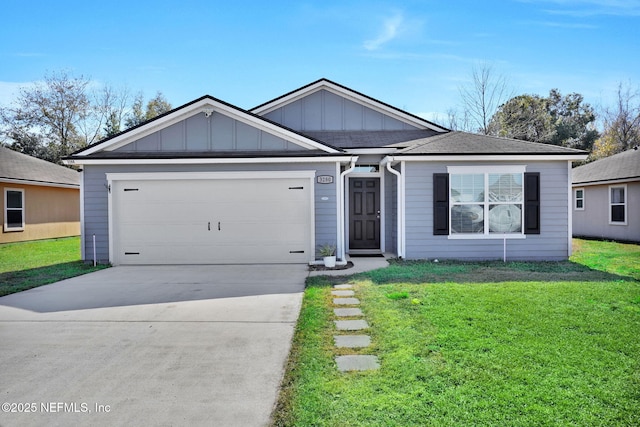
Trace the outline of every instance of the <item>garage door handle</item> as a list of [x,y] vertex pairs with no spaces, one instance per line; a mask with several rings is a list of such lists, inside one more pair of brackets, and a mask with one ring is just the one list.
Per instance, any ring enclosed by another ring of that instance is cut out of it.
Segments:
[[210,222],[208,222],[208,231],[210,231]]
[[218,231],[222,230],[221,229],[221,224],[222,223],[218,222]]

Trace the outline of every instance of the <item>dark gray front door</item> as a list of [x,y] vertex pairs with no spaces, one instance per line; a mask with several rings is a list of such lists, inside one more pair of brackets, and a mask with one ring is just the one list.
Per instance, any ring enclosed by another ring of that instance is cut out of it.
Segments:
[[351,178],[349,189],[349,249],[380,249],[380,178]]

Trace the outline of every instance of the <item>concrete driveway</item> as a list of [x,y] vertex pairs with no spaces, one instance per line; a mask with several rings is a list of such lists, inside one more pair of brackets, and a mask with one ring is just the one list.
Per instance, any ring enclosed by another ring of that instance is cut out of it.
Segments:
[[307,271],[304,265],[245,265],[239,266],[162,266],[116,267],[0,298],[0,401],[3,405],[0,415],[0,426],[61,425],[159,425],[259,426],[267,424],[276,399],[300,306]]

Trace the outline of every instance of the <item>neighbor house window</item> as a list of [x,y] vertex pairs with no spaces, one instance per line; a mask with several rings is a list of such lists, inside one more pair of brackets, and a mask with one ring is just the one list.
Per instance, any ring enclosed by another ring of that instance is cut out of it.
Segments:
[[575,189],[575,209],[578,210],[584,210],[585,197],[584,196],[584,189]]
[[609,212],[611,224],[622,225],[626,225],[627,221],[626,210],[626,185],[621,185],[617,186],[609,186],[609,197],[610,207]]
[[464,236],[519,235],[523,235],[524,205],[524,167],[500,167],[490,168],[486,171],[480,171],[476,168],[456,167],[449,167],[450,236]]
[[4,214],[4,231],[20,231],[24,230],[24,190],[20,189],[5,189],[4,200],[5,211]]

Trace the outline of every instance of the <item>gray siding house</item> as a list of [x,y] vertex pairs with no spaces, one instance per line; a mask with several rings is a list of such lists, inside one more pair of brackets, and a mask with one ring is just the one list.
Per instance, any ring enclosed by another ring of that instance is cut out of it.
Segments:
[[82,210],[83,258],[116,264],[263,263],[315,263],[319,244],[336,244],[338,261],[345,264],[347,255],[391,253],[408,260],[425,258],[555,260],[567,259],[571,249],[571,161],[586,159],[585,151],[452,131],[329,80],[321,79],[247,111],[207,95],[140,125],[74,153],[65,161],[82,169]]
[[574,236],[636,242],[640,242],[640,150],[636,148],[573,169],[573,210]]

